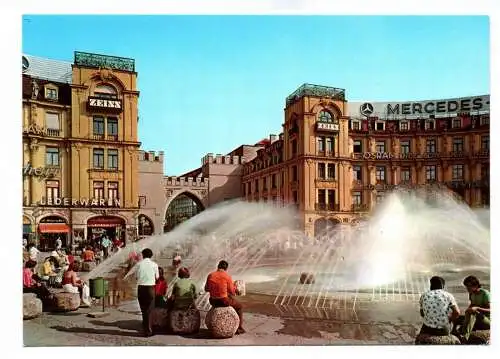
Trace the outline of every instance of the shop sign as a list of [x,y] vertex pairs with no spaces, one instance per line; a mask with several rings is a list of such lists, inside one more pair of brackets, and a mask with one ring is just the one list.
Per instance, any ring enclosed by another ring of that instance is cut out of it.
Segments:
[[386,152],[365,152],[363,155],[363,159],[368,160],[387,160],[392,159],[395,157],[394,154]]
[[121,112],[122,110],[122,101],[118,99],[105,99],[94,97],[89,97],[88,102],[88,109],[91,110],[106,110],[110,111]]
[[48,198],[42,197],[42,200],[38,202],[38,205],[43,206],[52,206],[75,207],[120,207],[120,201],[117,199],[90,199],[82,198],[78,199],[70,198]]
[[339,130],[339,124],[335,123],[318,122],[316,126],[316,129],[319,130],[327,131],[338,132]]
[[23,167],[23,177],[29,176],[36,177],[38,177],[40,181],[41,180],[54,177],[59,173],[59,168],[51,167],[37,167],[35,168],[29,163]]

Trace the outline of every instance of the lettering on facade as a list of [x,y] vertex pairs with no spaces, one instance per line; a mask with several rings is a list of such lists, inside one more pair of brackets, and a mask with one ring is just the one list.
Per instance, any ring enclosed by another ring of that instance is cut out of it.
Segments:
[[121,111],[122,109],[122,101],[117,99],[103,99],[99,98],[89,97],[88,102],[88,108],[91,110],[106,110]]
[[22,168],[23,173],[23,177],[29,176],[33,177],[37,177],[40,181],[48,178],[52,178],[56,176],[59,172],[59,168],[51,167],[35,167],[37,168],[32,167],[30,163],[29,163]]
[[120,201],[117,199],[90,199],[82,198],[78,199],[72,198],[48,198],[42,197],[42,200],[37,203],[38,205],[43,206],[52,206],[75,207],[120,207]]
[[363,159],[368,160],[379,160],[379,159],[383,160],[387,160],[392,159],[395,157],[394,154],[386,152],[365,152],[363,155]]
[[331,131],[338,132],[339,130],[339,124],[333,123],[318,122],[317,125],[317,130]]

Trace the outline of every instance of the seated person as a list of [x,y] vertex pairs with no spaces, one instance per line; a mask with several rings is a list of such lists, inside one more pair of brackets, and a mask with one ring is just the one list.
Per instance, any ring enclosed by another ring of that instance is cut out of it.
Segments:
[[171,296],[168,300],[167,305],[169,309],[185,309],[195,307],[195,300],[197,297],[196,287],[194,283],[190,278],[190,273],[187,267],[181,267],[178,272],[178,279],[175,283],[173,287]]
[[232,278],[227,272],[228,266],[228,262],[222,259],[218,264],[217,271],[210,273],[207,278],[205,286],[205,291],[210,293],[209,303],[214,307],[225,307],[229,306],[233,307],[239,316],[240,322],[236,334],[242,334],[246,332],[243,327],[242,305],[233,298],[237,293]]
[[181,266],[181,262],[182,260],[180,256],[179,255],[175,255],[172,261],[172,264],[168,267],[167,272],[167,281],[170,282],[174,279],[175,279],[178,273],[178,270]]
[[463,283],[469,294],[470,306],[466,309],[465,316],[460,318],[457,322],[463,321],[463,323],[460,328],[459,333],[459,337],[462,342],[468,341],[469,338],[472,331],[477,330],[486,330],[490,329],[490,293],[486,289],[482,288],[478,279],[474,276],[469,276],[464,279]]
[[92,247],[88,246],[84,252],[82,254],[82,258],[84,262],[94,262],[95,260],[95,255],[93,249],[92,251]]
[[51,300],[53,296],[44,284],[39,281],[39,277],[34,274],[34,269],[36,265],[36,261],[28,260],[25,265],[25,267],[23,270],[23,293],[35,293],[39,299],[41,299],[45,304],[46,300]]
[[455,299],[452,294],[444,290],[445,280],[440,277],[435,276],[430,279],[430,290],[423,293],[420,298],[420,313],[423,318],[423,323],[420,334],[426,334],[434,336],[446,336],[450,334],[451,330],[451,324],[460,314],[458,306]]
[[55,266],[56,260],[52,257],[47,257],[42,264],[41,268],[40,269],[40,276],[41,280],[46,281],[50,284],[48,285],[54,285],[57,274],[56,271],[56,264]]
[[90,306],[89,299],[89,292],[88,288],[84,282],[79,278],[74,270],[74,265],[69,265],[67,270],[64,273],[62,281],[62,287],[65,292],[72,293],[79,293],[83,303],[86,305]]
[[66,249],[66,253],[68,264],[68,265],[72,265],[75,261],[75,259],[70,250],[68,249]]
[[155,307],[167,308],[166,307],[166,302],[165,297],[167,293],[168,284],[167,283],[164,276],[164,272],[163,268],[159,267],[158,269],[159,275],[158,279],[156,279],[155,288]]

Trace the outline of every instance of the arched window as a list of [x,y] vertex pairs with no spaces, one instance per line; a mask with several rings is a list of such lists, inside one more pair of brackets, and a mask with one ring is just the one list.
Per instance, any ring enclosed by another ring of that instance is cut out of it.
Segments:
[[110,99],[115,98],[117,98],[117,93],[116,89],[112,86],[110,85],[103,84],[96,86],[94,93],[95,96],[97,97]]
[[334,122],[333,119],[332,115],[328,112],[323,110],[319,114],[319,121],[321,122],[325,122],[329,123]]

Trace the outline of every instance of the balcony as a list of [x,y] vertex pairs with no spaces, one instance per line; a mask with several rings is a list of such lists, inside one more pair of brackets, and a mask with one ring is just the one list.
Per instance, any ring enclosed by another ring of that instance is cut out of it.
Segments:
[[315,206],[315,210],[318,211],[340,211],[340,205],[337,203],[316,203]]
[[467,153],[463,151],[452,151],[447,153],[447,157],[454,158],[462,158],[466,157]]
[[489,158],[490,154],[490,150],[488,149],[481,149],[481,150],[473,152],[469,155],[474,158]]
[[319,177],[315,179],[315,182],[318,183],[325,182],[332,183],[338,181],[335,178],[331,177]]
[[93,139],[96,140],[104,140],[105,138],[104,134],[93,134]]
[[61,132],[60,130],[52,129],[47,129],[46,131],[46,135],[49,137],[60,137],[60,132]]
[[356,212],[360,212],[369,211],[369,205],[367,204],[352,204],[351,207],[351,211]]
[[108,134],[106,137],[107,141],[118,141],[118,135],[114,134]]
[[331,158],[336,156],[336,154],[332,151],[318,151],[317,154],[317,156],[324,157],[329,157]]

